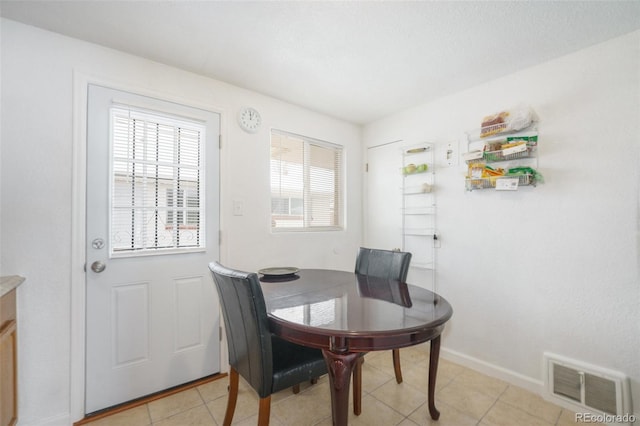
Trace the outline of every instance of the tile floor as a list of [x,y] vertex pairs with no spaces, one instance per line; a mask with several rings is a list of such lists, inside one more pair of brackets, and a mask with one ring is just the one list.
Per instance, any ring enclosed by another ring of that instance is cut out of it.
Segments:
[[[426,402],[428,367],[428,344],[400,350],[404,382],[399,385],[395,382],[390,351],[369,353],[363,366],[363,388],[362,413],[359,417],[350,413],[349,425],[448,426],[544,426],[553,425],[564,426],[576,424],[574,413],[546,401],[535,394],[441,358],[438,373],[436,396],[436,405],[442,415],[437,422],[430,419]],[[228,378],[224,378],[88,423],[91,426],[215,426],[222,425],[226,406]],[[323,376],[316,385],[302,385],[300,394],[295,395],[288,389],[273,395],[270,422],[273,426],[331,426],[330,396],[327,377]],[[253,425],[257,424],[258,399],[254,391],[241,381],[237,405],[233,421],[233,425]]]

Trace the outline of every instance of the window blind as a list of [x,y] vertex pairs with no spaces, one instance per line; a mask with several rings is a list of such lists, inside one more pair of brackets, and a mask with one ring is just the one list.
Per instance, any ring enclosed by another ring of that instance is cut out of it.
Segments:
[[274,130],[271,135],[271,206],[272,230],[337,230],[343,228],[343,150],[341,146],[310,138]]
[[150,112],[118,107],[111,107],[111,150],[112,154],[111,183],[110,247],[113,254],[147,253],[170,249],[204,248],[203,218],[204,196],[202,161],[202,149],[205,129],[201,123],[186,121],[177,117],[170,117]]

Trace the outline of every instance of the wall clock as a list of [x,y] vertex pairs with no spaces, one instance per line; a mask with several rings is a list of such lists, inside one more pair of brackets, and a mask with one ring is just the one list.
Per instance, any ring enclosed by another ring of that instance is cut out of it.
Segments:
[[261,124],[261,117],[259,113],[256,109],[249,107],[243,107],[240,111],[238,117],[238,121],[241,128],[245,131],[250,133],[254,133],[258,131]]

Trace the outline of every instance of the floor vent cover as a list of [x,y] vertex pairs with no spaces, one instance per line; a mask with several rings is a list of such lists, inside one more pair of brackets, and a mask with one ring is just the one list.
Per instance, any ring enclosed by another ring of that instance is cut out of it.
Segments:
[[577,413],[585,409],[597,413],[602,413],[617,416],[622,416],[630,413],[630,400],[628,378],[620,373],[590,365],[548,353],[544,353],[546,373],[545,384],[548,393],[551,398],[561,400],[568,404]]

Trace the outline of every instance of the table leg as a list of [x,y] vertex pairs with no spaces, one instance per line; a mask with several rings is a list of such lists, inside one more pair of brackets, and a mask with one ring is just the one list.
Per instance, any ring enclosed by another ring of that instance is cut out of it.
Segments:
[[428,391],[428,406],[430,415],[433,420],[438,420],[440,413],[435,406],[435,390],[440,347],[440,334],[437,337],[431,340],[430,353],[429,368]]
[[355,364],[358,360],[358,353],[338,353],[323,349],[323,355],[326,361],[330,385],[333,423],[334,426],[347,426],[348,422],[349,402],[349,391],[351,375]]

